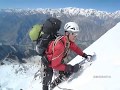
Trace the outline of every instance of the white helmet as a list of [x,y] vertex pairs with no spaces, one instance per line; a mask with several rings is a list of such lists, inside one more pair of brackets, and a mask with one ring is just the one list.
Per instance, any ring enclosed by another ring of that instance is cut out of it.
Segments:
[[66,23],[64,27],[65,31],[71,32],[75,33],[73,32],[79,32],[79,26],[74,22],[70,22]]

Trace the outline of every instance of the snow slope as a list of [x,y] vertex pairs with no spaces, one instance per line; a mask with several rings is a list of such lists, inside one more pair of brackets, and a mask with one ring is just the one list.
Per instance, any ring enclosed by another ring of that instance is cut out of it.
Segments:
[[[66,82],[62,85],[60,87],[70,88],[76,90],[120,90],[120,52],[120,40],[119,42],[120,34],[120,24],[119,22],[116,26],[111,29],[105,34],[89,47],[84,51],[88,54],[91,54],[92,52],[96,52],[97,58],[96,56],[96,60],[92,65],[92,66],[88,68],[79,76],[70,82]],[[80,57],[78,56],[71,62],[75,62],[78,61]],[[55,90],[57,90],[56,88]]]
[[[119,45],[120,47],[120,40],[119,42],[120,34],[120,24],[119,22],[116,26],[111,29],[101,37],[84,51],[85,52],[88,54],[90,54],[94,52],[96,52],[97,58],[96,56],[96,60],[91,66],[81,73],[77,73],[73,80],[68,80],[60,85],[59,86],[63,88],[66,88],[76,90],[120,90],[120,77],[119,79],[120,73],[120,56],[119,54],[120,50]],[[34,73],[40,68],[39,66],[41,65],[36,65],[39,63],[34,62],[30,62],[27,64],[19,65],[15,64],[5,65],[0,66],[0,90],[21,90],[19,89],[28,90],[42,90],[40,81],[39,79],[35,80],[33,80],[33,77]],[[83,59],[79,56],[78,56],[74,58],[71,63],[74,64],[82,60]],[[34,58],[31,60],[36,61],[41,59],[39,58],[41,57],[36,57],[36,59]],[[57,86],[54,90],[60,90]]]

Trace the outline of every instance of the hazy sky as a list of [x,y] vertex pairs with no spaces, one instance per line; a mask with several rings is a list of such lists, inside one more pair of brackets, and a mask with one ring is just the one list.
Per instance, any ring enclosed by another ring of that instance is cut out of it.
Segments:
[[0,0],[0,9],[9,8],[24,8],[22,9],[29,8],[33,9],[38,8],[58,8],[71,7],[75,7],[87,9],[91,8],[92,9],[100,10],[104,11],[113,12],[119,10],[120,10],[120,0]]

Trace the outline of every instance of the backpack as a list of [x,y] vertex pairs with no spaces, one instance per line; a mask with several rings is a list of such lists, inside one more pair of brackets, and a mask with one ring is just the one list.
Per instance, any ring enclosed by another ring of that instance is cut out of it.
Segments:
[[[54,38],[55,40],[58,35],[58,33],[57,33],[59,30],[61,26],[61,21],[59,19],[55,18],[51,18],[53,17],[49,18],[43,23],[42,29],[41,29],[37,40],[36,41],[37,46],[36,44],[36,50],[40,56],[43,56],[48,45],[50,41],[54,40]],[[41,33],[42,31],[42,35]]]
[[42,29],[42,25],[40,24],[35,24],[31,29],[29,33],[29,36],[32,41],[37,41],[38,38],[43,34]]

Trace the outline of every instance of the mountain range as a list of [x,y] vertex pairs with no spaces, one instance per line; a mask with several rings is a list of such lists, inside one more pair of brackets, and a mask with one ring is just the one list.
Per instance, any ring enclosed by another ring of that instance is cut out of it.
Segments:
[[[40,9],[42,8],[36,9],[1,9],[0,12],[0,41],[4,43],[4,42],[10,44],[26,44],[26,36],[28,33],[28,32],[33,25],[37,23],[41,23],[41,24],[49,17],[55,17],[61,20],[62,22],[63,23],[60,31],[63,32],[63,27],[65,23],[70,21],[74,21],[79,24],[81,32],[79,34],[79,40],[84,41],[94,41],[100,37],[103,34],[117,23],[120,21],[120,11],[115,11],[117,12],[110,13],[103,11],[99,11],[92,9],[84,9],[68,7],[69,8],[51,9]],[[27,44],[29,41],[28,39],[28,41]]]

